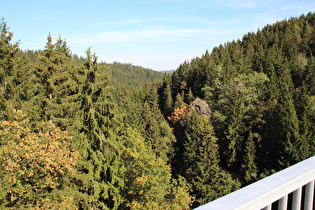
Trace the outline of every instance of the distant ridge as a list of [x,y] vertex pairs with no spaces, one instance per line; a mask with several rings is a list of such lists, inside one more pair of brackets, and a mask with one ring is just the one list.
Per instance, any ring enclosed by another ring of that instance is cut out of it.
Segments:
[[164,73],[171,74],[177,70],[161,70],[163,71],[159,71],[164,74]]

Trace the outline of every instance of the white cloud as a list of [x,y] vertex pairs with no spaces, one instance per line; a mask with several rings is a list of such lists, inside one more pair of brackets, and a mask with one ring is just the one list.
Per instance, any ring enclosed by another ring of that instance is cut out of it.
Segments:
[[315,2],[312,3],[303,1],[300,1],[292,3],[281,7],[280,10],[283,12],[293,13],[297,13],[301,15],[304,12],[314,11],[315,7]]
[[94,26],[98,27],[103,26],[114,26],[112,25],[118,26],[122,26],[127,25],[134,24],[142,22],[142,20],[138,19],[129,19],[131,20],[127,20],[121,21],[111,20],[100,22],[95,23]]
[[174,41],[182,39],[196,38],[201,36],[212,35],[220,35],[230,33],[226,30],[202,29],[192,29],[188,28],[181,29],[166,27],[151,27],[153,28],[139,30],[125,31],[115,31],[99,33],[91,34],[76,34],[72,37],[68,36],[67,40],[72,43],[78,44],[79,43],[102,44],[137,43],[141,43],[163,41],[172,40]]
[[267,1],[250,0],[246,0],[232,1],[231,0],[227,2],[227,4],[229,7],[236,8],[247,9],[251,9],[266,5]]

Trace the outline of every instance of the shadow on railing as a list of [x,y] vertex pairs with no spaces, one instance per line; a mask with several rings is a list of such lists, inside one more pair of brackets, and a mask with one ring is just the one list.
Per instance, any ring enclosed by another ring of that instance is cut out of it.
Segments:
[[268,210],[275,209],[284,210],[288,209],[297,210],[303,209],[308,210],[313,210],[314,204],[314,191],[315,169],[315,156],[312,157],[276,173],[229,194],[197,208],[195,210],[250,210],[261,210],[259,209]]

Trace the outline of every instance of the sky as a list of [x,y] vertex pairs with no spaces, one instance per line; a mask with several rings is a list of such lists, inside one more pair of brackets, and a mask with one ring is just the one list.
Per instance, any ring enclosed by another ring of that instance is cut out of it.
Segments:
[[98,60],[108,63],[116,62],[129,63],[158,71],[165,70],[174,70],[182,63],[201,56],[207,49],[210,53],[215,46],[239,39],[249,32],[255,32],[268,24],[272,24],[282,20],[300,16],[315,11],[315,0],[309,0],[182,0],[62,0],[54,0],[50,1],[42,0],[0,0],[0,18],[4,18],[7,25],[14,34],[13,42],[20,42],[19,47],[24,50],[29,49],[33,50],[44,49],[49,32],[55,42],[58,37],[65,39],[73,54],[85,57],[85,51],[89,48],[98,56]]

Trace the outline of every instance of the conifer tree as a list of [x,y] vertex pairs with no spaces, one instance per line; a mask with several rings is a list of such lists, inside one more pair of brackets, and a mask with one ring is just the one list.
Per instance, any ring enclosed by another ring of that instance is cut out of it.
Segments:
[[220,160],[219,157],[217,139],[214,134],[214,131],[212,126],[203,115],[200,119],[196,111],[192,111],[192,113],[186,112],[185,121],[183,151],[184,169],[185,167],[184,176],[188,183],[192,184],[192,194],[196,199],[195,207],[196,206],[204,204],[236,189],[239,187],[238,181],[231,180],[231,178],[227,179],[228,175],[227,173],[222,171],[219,165]]
[[183,106],[180,108],[175,108],[171,116],[167,117],[173,132],[176,138],[176,141],[174,145],[175,154],[172,160],[172,166],[173,174],[177,175],[179,174],[183,174],[184,167],[183,166],[183,161],[184,161],[183,157],[184,145],[183,147],[184,141],[184,134],[183,123],[183,119],[187,110],[187,107]]
[[194,97],[191,89],[189,86],[189,91],[188,92],[185,96],[185,101],[188,105],[189,104],[193,101]]
[[246,184],[248,184],[254,181],[257,177],[258,169],[255,162],[256,152],[256,150],[253,135],[251,128],[249,132],[248,138],[245,144],[245,148],[243,160],[242,169],[244,175],[243,176]]
[[8,28],[6,23],[3,18],[0,23],[0,119],[8,119],[7,112],[4,110],[11,110],[7,107],[11,105],[7,101],[11,98],[14,93],[14,88],[12,80],[12,76],[16,73],[16,55],[18,51],[18,43],[12,44],[11,41],[13,37],[13,33],[9,32],[9,28]]
[[80,84],[82,84],[83,71],[80,76],[77,67],[76,69],[71,60],[71,53],[69,48],[66,44],[66,41],[59,38],[55,44],[52,43],[52,38],[49,34],[47,43],[45,49],[39,57],[39,62],[35,64],[35,73],[36,77],[31,77],[31,82],[33,86],[33,93],[27,97],[32,97],[32,100],[25,104],[25,108],[31,116],[34,121],[41,119],[57,125],[64,130],[75,130],[69,128],[73,126],[73,121],[78,113],[79,107],[79,100]]
[[172,112],[173,104],[173,100],[171,88],[171,84],[170,83],[171,77],[166,74],[165,73],[162,89],[161,104],[162,112],[164,115],[165,116],[170,116],[171,112]]
[[123,181],[121,177],[121,169],[122,165],[119,158],[120,144],[117,139],[118,126],[115,120],[114,106],[111,101],[108,86],[108,80],[107,75],[104,69],[98,68],[97,59],[96,55],[91,55],[90,50],[87,50],[87,57],[85,65],[86,71],[86,80],[83,86],[82,99],[81,105],[83,126],[81,130],[83,137],[79,146],[79,151],[82,155],[78,166],[82,172],[76,182],[81,184],[78,189],[80,193],[80,204],[81,208],[90,208],[117,209],[122,201],[120,193],[120,189],[123,185]]
[[[148,102],[145,102],[143,106],[142,115],[144,130],[143,136],[144,135],[147,143],[151,146],[156,155],[161,158],[165,161],[168,161],[170,156],[172,156],[173,151],[172,147],[175,140],[174,136],[171,132],[171,130],[163,116],[158,106],[157,101],[157,95],[156,90],[154,87],[150,92],[151,96],[148,97]],[[152,92],[153,89],[153,94]]]
[[176,97],[174,105],[174,109],[177,109],[183,107],[181,106],[185,106],[187,105],[184,101],[184,96],[179,93],[176,95]]
[[292,95],[293,86],[290,74],[288,69],[285,64],[283,68],[282,66],[283,72],[279,81],[281,82],[282,94],[280,100],[281,100],[280,107],[280,112],[282,127],[281,132],[283,136],[282,138],[283,140],[283,147],[280,153],[281,155],[279,160],[281,167],[287,167],[296,163],[300,161],[300,151],[301,141],[299,127],[299,119],[298,119]]
[[170,86],[171,85],[167,84],[165,89],[163,93],[164,99],[164,108],[165,112],[164,110],[166,116],[169,116],[171,114],[173,105],[173,100]]
[[228,111],[227,128],[225,132],[225,138],[223,144],[223,156],[225,160],[228,167],[233,170],[237,169],[237,164],[239,164],[240,159],[242,156],[243,140],[244,124],[243,120],[244,110],[242,99],[240,95],[238,89],[236,91],[236,87],[229,97],[229,106]]
[[155,144],[158,144],[157,140],[159,132],[158,127],[158,119],[156,119],[156,113],[155,113],[152,111],[150,106],[149,103],[145,102],[143,105],[142,115],[143,123],[145,130],[144,130],[145,132],[144,134],[146,141],[155,149],[153,150],[158,149],[157,145]]
[[313,57],[311,57],[308,62],[308,65],[306,67],[305,78],[306,82],[305,84],[307,87],[310,95],[315,95],[315,58]]

